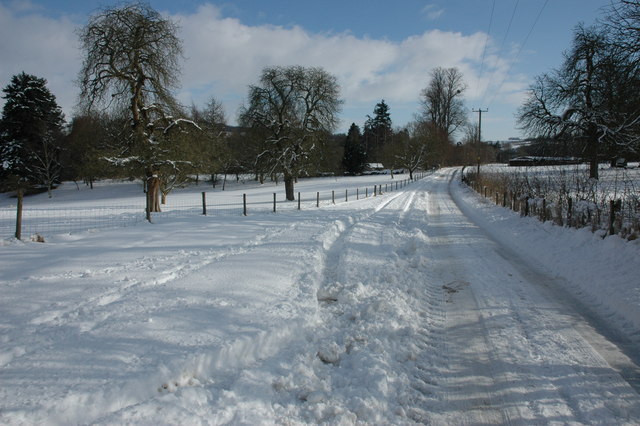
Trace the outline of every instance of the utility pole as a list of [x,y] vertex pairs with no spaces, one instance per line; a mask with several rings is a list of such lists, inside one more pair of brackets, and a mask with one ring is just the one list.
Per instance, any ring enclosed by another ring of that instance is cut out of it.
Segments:
[[472,112],[478,112],[478,131],[476,148],[477,160],[477,172],[478,180],[480,177],[480,151],[481,133],[482,113],[484,112],[488,112],[488,109],[484,109],[484,110],[480,108],[476,110],[472,108]]

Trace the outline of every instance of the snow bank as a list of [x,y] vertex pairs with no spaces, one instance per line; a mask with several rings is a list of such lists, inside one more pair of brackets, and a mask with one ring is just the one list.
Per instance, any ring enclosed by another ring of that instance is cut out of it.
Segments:
[[640,340],[640,240],[628,241],[615,235],[603,237],[586,229],[576,229],[557,226],[549,222],[541,223],[535,218],[523,217],[509,209],[496,206],[492,203],[461,184],[456,184],[454,198],[464,212],[501,243],[526,257],[541,268],[565,279],[571,287],[571,293],[580,297],[586,305],[596,310],[599,315],[612,321],[627,334]]

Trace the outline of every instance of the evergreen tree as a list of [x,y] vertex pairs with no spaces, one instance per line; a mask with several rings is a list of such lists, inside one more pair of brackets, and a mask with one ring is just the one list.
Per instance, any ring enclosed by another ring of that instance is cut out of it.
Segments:
[[375,106],[373,117],[367,115],[367,119],[365,123],[364,137],[369,162],[380,162],[382,158],[385,145],[391,141],[392,135],[392,123],[389,111],[390,109],[383,99]]
[[63,161],[65,165],[65,172],[63,178],[76,181],[83,180],[93,189],[93,183],[100,177],[104,176],[104,172],[106,164],[100,160],[101,155],[106,154],[106,151],[99,149],[102,147],[106,132],[105,127],[106,117],[95,115],[80,115],[72,118],[69,132],[65,139],[65,149],[63,153]]
[[378,129],[383,129],[389,131],[391,130],[392,121],[391,120],[389,110],[390,110],[389,106],[385,102],[383,98],[380,103],[376,104],[374,111],[374,116],[372,122],[373,128]]
[[367,155],[366,149],[363,143],[360,128],[353,122],[346,137],[344,148],[344,156],[342,161],[345,172],[352,175],[356,175],[361,173],[366,169]]
[[0,178],[10,189],[23,189],[39,184],[46,186],[51,197],[52,186],[58,182],[61,167],[59,161],[59,146],[64,118],[54,96],[46,86],[46,80],[23,72],[12,77],[10,84],[3,89],[5,103],[0,121]]

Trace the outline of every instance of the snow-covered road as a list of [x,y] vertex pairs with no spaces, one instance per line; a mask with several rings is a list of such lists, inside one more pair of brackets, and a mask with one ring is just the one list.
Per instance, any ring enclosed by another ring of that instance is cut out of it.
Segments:
[[[607,337],[602,336],[589,321],[589,312],[562,289],[567,287],[563,279],[550,276],[533,266],[524,255],[495,241],[488,232],[475,225],[461,211],[451,195],[448,177],[443,176],[431,189],[433,194],[427,208],[429,218],[427,227],[434,253],[438,252],[444,280],[453,283],[444,285],[452,288],[446,312],[445,345],[448,356],[446,402],[451,409],[445,418],[450,424],[507,423],[557,423],[612,424],[638,421],[639,396],[625,379],[633,383],[639,376],[640,370],[622,351],[608,341],[616,335],[601,323],[601,330]],[[615,362],[618,372],[614,371],[607,361]]]
[[[318,210],[239,218],[184,218],[104,233],[59,237],[50,244],[20,243],[1,246],[0,311],[0,423],[199,424],[357,424],[636,424],[640,422],[638,321],[637,286],[630,285],[626,321],[608,313],[610,306],[589,306],[590,292],[579,293],[561,270],[531,253],[520,238],[550,232],[543,224],[533,225],[535,230],[518,236],[505,219],[502,232],[477,207],[482,204],[457,184],[456,171],[449,168],[395,192]],[[630,270],[638,270],[637,245],[628,245],[619,257],[636,259]]]

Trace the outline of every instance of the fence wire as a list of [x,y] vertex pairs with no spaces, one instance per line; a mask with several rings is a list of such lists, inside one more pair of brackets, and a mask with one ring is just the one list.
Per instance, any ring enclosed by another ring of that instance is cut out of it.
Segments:
[[[404,179],[389,183],[349,189],[297,192],[293,201],[286,200],[282,191],[275,193],[253,193],[248,195],[240,193],[204,192],[204,196],[196,192],[178,192],[170,194],[161,206],[161,212],[151,213],[152,221],[175,217],[186,217],[194,215],[223,216],[253,215],[287,211],[315,209],[346,202],[350,202],[384,194],[398,190],[409,184],[410,180]],[[143,196],[126,204],[109,204],[87,207],[65,207],[61,206],[49,207],[30,207],[27,198],[23,204],[21,233],[23,239],[35,239],[38,235],[43,237],[61,234],[68,234],[130,226],[146,220],[145,200]],[[10,238],[15,235],[16,229],[17,207],[1,207],[0,212],[0,238]],[[425,175],[417,175],[419,179]]]
[[635,239],[640,237],[640,169],[602,169],[600,179],[590,179],[587,170],[582,166],[572,168],[559,166],[516,168],[489,166],[483,168],[479,176],[474,170],[463,175],[466,183],[480,194],[500,205],[510,208],[526,216],[536,217],[543,221],[552,221],[558,225],[579,228],[590,227],[593,232],[601,232],[605,234],[617,234],[624,238]]

